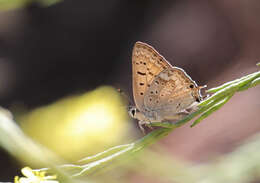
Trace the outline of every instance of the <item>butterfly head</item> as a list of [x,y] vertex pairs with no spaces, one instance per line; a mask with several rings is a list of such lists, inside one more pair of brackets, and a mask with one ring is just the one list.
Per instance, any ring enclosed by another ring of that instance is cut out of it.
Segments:
[[196,101],[197,102],[199,103],[200,102],[203,100],[203,96],[201,94],[201,89],[208,87],[206,85],[202,86],[191,85],[190,88],[192,88],[192,92],[193,90],[192,94]]
[[130,106],[128,110],[128,112],[129,116],[135,119],[138,119],[140,121],[147,120],[147,119],[143,113],[138,110],[135,106]]
[[136,119],[137,108],[134,106],[129,106],[128,111],[129,116],[135,119]]

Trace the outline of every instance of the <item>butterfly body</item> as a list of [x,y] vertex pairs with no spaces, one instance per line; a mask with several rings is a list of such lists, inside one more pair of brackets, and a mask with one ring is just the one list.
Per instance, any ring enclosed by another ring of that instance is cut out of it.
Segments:
[[188,114],[187,109],[191,109],[195,107],[194,103],[200,102],[202,97],[199,90],[203,87],[198,87],[195,81],[192,80],[182,68],[174,67],[152,47],[145,43],[137,42],[134,47],[132,56],[133,76],[133,92],[136,108],[130,112],[131,116],[139,120],[139,125],[155,122],[179,120]]

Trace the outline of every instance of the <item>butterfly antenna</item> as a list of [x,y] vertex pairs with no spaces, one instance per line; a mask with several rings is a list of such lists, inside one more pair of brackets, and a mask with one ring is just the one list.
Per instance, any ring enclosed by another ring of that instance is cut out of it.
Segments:
[[207,87],[207,85],[202,85],[204,86],[198,86],[199,89],[202,89]]

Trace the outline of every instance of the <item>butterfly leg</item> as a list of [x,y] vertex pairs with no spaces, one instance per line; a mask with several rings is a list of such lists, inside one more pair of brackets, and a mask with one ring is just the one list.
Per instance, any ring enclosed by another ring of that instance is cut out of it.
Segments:
[[189,115],[190,114],[189,110],[185,109],[184,109],[178,113],[177,112],[177,116]]
[[186,110],[184,110],[180,111],[180,112],[175,114],[171,116],[169,116],[165,119],[162,121],[167,122],[173,123],[178,121],[182,119],[188,115],[190,114],[190,112]]
[[151,121],[150,121],[146,123],[146,126],[152,130],[153,130],[152,123]]
[[145,129],[144,131],[143,125],[147,124],[147,122],[145,121],[140,121],[139,120],[138,125],[141,130],[144,135],[145,133]]
[[190,105],[187,109],[184,110],[187,111],[189,114],[194,112],[198,110],[199,108],[198,104],[200,104],[198,102],[194,102],[194,103]]
[[148,121],[139,121],[138,123],[139,127],[143,133],[144,135],[145,133],[145,128],[144,130],[143,125],[147,126],[148,128],[153,129],[153,127],[151,125],[152,122]]

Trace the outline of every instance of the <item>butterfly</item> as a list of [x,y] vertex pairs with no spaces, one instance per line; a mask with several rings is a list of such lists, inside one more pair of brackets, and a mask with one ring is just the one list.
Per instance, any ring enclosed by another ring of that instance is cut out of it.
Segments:
[[132,56],[132,64],[133,94],[136,107],[130,107],[129,114],[132,118],[139,120],[139,127],[144,132],[142,125],[157,122],[162,122],[164,121],[173,122],[181,119],[193,111],[197,109],[197,105],[202,99],[201,91],[199,90],[207,86],[198,86],[184,70],[178,67],[174,67],[161,55],[151,46],[142,42],[136,42],[133,49]]

